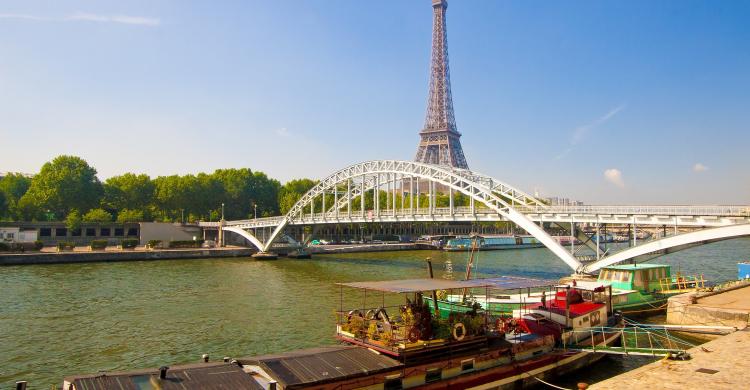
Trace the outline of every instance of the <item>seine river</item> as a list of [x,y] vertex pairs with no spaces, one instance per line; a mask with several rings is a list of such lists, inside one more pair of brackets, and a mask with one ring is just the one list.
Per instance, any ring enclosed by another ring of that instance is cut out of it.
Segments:
[[[49,389],[51,384],[60,384],[64,375],[126,369],[157,367],[166,364],[197,362],[203,352],[215,359],[269,353],[333,343],[334,312],[337,308],[340,291],[335,282],[423,277],[426,273],[424,258],[431,256],[438,278],[452,269],[454,278],[461,278],[468,254],[425,251],[401,252],[317,256],[311,260],[254,261],[247,259],[226,259],[14,266],[0,268],[0,389],[12,388],[16,380],[27,380],[33,389]],[[711,280],[720,281],[736,278],[736,262],[750,259],[750,239],[738,239],[686,250],[658,259],[686,272],[703,273]],[[480,276],[517,275],[541,278],[556,278],[570,274],[570,270],[545,249],[479,252],[476,265]],[[648,361],[644,359],[611,357],[573,378],[561,379],[562,384],[579,380],[594,381]]]

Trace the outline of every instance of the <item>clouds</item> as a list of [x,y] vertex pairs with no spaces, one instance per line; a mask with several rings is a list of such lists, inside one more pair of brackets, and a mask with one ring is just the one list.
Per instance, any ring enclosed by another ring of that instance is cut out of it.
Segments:
[[287,128],[283,127],[275,130],[275,132],[278,136],[286,138],[290,137],[291,135],[288,130]]
[[622,104],[612,109],[602,116],[590,123],[579,127],[575,129],[571,138],[571,145],[576,145],[584,139],[587,134],[592,130],[602,125],[608,121],[617,114],[625,108],[625,104]]
[[161,25],[160,19],[150,17],[123,15],[109,15],[81,12],[77,12],[61,17],[51,17],[27,14],[4,13],[0,13],[0,19],[10,19],[43,22],[85,22],[112,23],[144,26],[153,27]]
[[555,161],[561,159],[567,156],[574,148],[578,144],[583,141],[589,132],[604,124],[620,112],[626,108],[626,104],[621,104],[618,106],[613,108],[603,115],[591,122],[582,126],[580,126],[573,130],[569,144],[571,145],[565,149],[555,157]]
[[611,183],[620,188],[624,188],[625,184],[620,170],[613,168],[604,171],[604,176],[607,181]]
[[701,163],[695,163],[692,169],[694,171],[692,172],[699,173],[704,172],[709,170],[709,168]]

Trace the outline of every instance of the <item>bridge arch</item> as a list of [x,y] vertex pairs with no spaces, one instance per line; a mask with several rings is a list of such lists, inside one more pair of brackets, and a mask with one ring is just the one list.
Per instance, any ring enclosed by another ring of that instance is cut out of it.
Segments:
[[241,236],[246,239],[254,245],[258,250],[263,251],[264,249],[264,244],[253,235],[249,232],[239,227],[229,226],[224,226],[223,229],[224,232],[230,232],[235,233]]
[[750,224],[741,224],[705,229],[681,234],[656,240],[627,249],[621,251],[590,264],[583,267],[582,271],[586,273],[592,273],[602,268],[635,258],[635,257],[649,254],[655,252],[705,242],[712,242],[746,236],[750,236]]
[[[361,179],[359,192],[368,191],[367,176],[391,174],[420,179],[447,187],[464,194],[515,223],[537,239],[574,270],[578,271],[583,265],[545,231],[515,208],[526,205],[541,206],[541,202],[512,187],[500,182],[501,186],[494,186],[487,181],[488,176],[477,174],[463,170],[456,170],[446,167],[409,161],[391,160],[378,160],[354,164],[335,172],[322,180],[299,199],[277,226],[261,249],[267,251],[281,231],[290,223],[303,215],[305,209],[313,203],[318,196],[323,196],[343,183],[350,187],[354,178]],[[515,200],[523,201],[524,205],[512,205],[504,199],[511,199],[513,204]],[[353,191],[349,189],[346,193],[350,200]],[[377,182],[371,189],[377,187]]]

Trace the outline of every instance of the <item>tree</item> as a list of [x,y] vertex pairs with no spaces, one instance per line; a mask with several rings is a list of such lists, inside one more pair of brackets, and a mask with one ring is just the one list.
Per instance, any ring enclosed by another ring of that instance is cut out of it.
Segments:
[[9,211],[5,195],[4,193],[0,191],[0,219],[9,214]]
[[73,209],[66,217],[65,222],[67,228],[71,230],[76,230],[80,228],[81,226],[82,219],[80,214],[77,210]]
[[49,162],[45,163],[40,172],[31,180],[31,184],[28,190],[18,202],[27,212],[38,215],[44,211],[48,210],[56,216],[66,215],[74,209],[84,211],[99,206],[102,194],[102,186],[96,175],[97,171],[84,160],[78,157],[62,155]]
[[148,211],[148,207],[152,202],[154,197],[155,185],[149,176],[145,174],[139,174],[127,173],[122,175],[112,177],[106,180],[103,186],[104,192],[104,198],[102,202],[106,208],[117,211],[126,209],[133,210],[141,210],[143,214]]
[[6,215],[11,219],[20,219],[21,217],[18,207],[18,202],[22,196],[26,193],[31,183],[31,179],[19,173],[9,173],[0,180],[0,193],[2,193],[5,200],[6,208]]
[[309,179],[296,179],[288,182],[283,185],[278,192],[278,206],[282,214],[286,214],[304,194],[315,186],[319,182]]
[[104,209],[98,208],[97,209],[93,209],[87,212],[82,218],[84,222],[103,223],[112,222],[112,215]]
[[117,222],[120,223],[136,222],[140,222],[144,220],[144,216],[142,210],[137,210],[123,209],[118,213],[117,218]]

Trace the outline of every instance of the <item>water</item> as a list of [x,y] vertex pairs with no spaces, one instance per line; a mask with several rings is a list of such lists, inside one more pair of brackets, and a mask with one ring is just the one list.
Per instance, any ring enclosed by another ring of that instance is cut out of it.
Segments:
[[[454,278],[462,278],[468,254],[425,251],[318,256],[310,260],[253,261],[246,259],[226,259],[16,266],[0,268],[0,389],[12,388],[15,380],[28,380],[31,388],[48,389],[51,384],[60,384],[64,375],[94,373],[99,371],[155,367],[166,364],[196,362],[204,352],[216,359],[283,351],[333,343],[333,323],[340,292],[335,282],[422,277],[426,276],[424,257],[432,257],[437,277],[452,271]],[[738,239],[695,248],[659,259],[687,272],[703,272],[711,281],[736,278],[736,262],[750,257],[750,239]],[[479,252],[476,260],[479,276],[518,275],[542,278],[556,278],[569,274],[570,270],[545,249]],[[641,364],[648,359],[610,357],[569,381],[584,380],[595,381]]]

